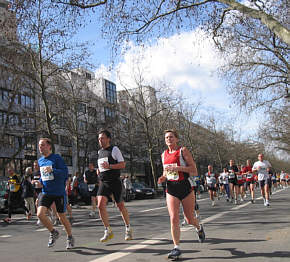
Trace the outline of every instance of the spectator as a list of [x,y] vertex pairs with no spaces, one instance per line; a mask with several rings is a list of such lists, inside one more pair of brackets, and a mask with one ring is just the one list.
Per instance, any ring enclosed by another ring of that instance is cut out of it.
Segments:
[[28,209],[27,219],[30,219],[32,215],[36,214],[35,213],[34,194],[34,188],[31,182],[32,170],[32,168],[31,167],[27,167],[25,171],[25,174],[21,185],[22,187],[22,196],[24,199],[26,208]]
[[130,200],[130,192],[132,188],[132,184],[130,178],[127,176],[126,175],[123,181],[123,183],[125,190],[125,200],[126,202]]
[[19,208],[23,208],[25,210],[26,214],[26,216],[29,212],[27,208],[25,207],[24,200],[22,197],[21,179],[20,175],[15,173],[13,168],[9,168],[8,170],[9,178],[8,183],[9,187],[8,194],[8,217],[3,220],[5,223],[10,224],[12,221],[11,217],[13,209]]

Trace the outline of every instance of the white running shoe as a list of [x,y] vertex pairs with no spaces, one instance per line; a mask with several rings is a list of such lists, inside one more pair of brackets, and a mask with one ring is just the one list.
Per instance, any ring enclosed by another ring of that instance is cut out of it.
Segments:
[[215,206],[215,201],[212,201],[212,206]]
[[96,213],[93,211],[92,210],[89,214],[89,217],[94,218],[92,217],[96,217]]
[[131,228],[127,229],[126,228],[125,236],[125,240],[128,241],[133,239],[132,230]]
[[104,236],[100,239],[100,242],[106,242],[114,237],[114,235],[111,229],[110,231],[106,229],[104,232]]

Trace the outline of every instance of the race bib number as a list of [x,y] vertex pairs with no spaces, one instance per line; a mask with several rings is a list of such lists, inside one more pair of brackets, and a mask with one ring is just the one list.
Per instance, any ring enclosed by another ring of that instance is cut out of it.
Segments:
[[[54,180],[54,176],[52,172],[51,173],[47,172],[44,171],[44,169],[48,166],[42,166],[41,168],[40,166],[41,177],[42,181],[49,181]],[[51,168],[53,167],[51,166],[50,166]]]
[[229,175],[230,180],[231,179],[235,178],[235,174],[231,173]]
[[[179,172],[166,170],[165,173],[166,171],[166,176],[168,180],[173,180],[177,181],[179,178],[179,174],[177,173]],[[164,168],[171,166],[177,167],[177,163],[172,163],[174,164],[164,164]]]
[[9,184],[9,189],[11,192],[15,192],[16,190],[15,184]]
[[244,179],[243,178],[243,176],[241,175],[237,175],[237,179],[240,180]]
[[91,192],[94,190],[95,186],[95,184],[88,184],[88,191]]
[[247,174],[247,178],[250,179],[253,177],[253,174]]
[[108,164],[109,160],[108,162],[108,157],[106,157],[98,159],[98,168],[100,172],[104,172],[110,170],[110,169],[103,168],[102,165],[103,163],[107,162]]

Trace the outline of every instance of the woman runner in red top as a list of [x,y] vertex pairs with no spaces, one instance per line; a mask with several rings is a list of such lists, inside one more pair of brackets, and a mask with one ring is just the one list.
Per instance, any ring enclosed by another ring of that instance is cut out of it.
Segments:
[[254,195],[255,183],[256,183],[254,174],[253,174],[251,161],[249,160],[247,160],[247,165],[243,167],[242,173],[246,176],[246,180],[247,186],[250,190],[251,196],[251,202],[254,203]]
[[197,175],[197,171],[195,163],[189,150],[185,147],[180,147],[178,144],[178,135],[176,131],[172,130],[165,130],[165,142],[168,147],[169,148],[162,153],[163,171],[163,175],[159,178],[158,183],[160,184],[163,182],[167,181],[166,201],[170,217],[171,229],[171,233],[174,244],[174,249],[168,254],[168,258],[173,259],[177,258],[182,254],[179,247],[180,239],[180,233],[179,218],[180,204],[182,204],[184,213],[187,223],[192,225],[195,227],[198,234],[198,238],[199,242],[204,242],[205,236],[202,225],[200,225],[194,214],[195,198],[193,190],[192,192],[193,181],[193,177],[188,175],[190,174]]

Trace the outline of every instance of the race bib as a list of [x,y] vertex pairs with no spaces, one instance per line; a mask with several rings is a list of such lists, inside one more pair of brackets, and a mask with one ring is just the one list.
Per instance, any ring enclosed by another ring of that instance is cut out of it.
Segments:
[[[47,172],[44,171],[44,169],[48,166],[42,166],[41,168],[40,166],[41,177],[42,181],[49,181],[54,180],[54,176],[52,172],[51,173]],[[51,166],[50,166],[51,168],[53,167]]]
[[253,174],[247,174],[247,178],[250,179],[253,177]]
[[95,186],[95,184],[88,184],[88,191],[91,192],[94,190]]
[[231,173],[229,175],[230,180],[231,179],[235,178],[235,174]]
[[[177,181],[179,179],[179,175],[178,172],[174,171],[167,171],[169,170],[165,171],[166,172],[166,176],[168,180],[173,180]],[[172,163],[174,164],[164,164],[164,168],[171,166],[177,167],[177,163]]]
[[106,169],[102,167],[102,164],[105,162],[109,162],[108,159],[108,157],[106,157],[98,159],[98,168],[100,172],[104,172],[109,170],[111,169]]
[[237,179],[240,180],[244,179],[243,178],[243,176],[241,175],[237,175]]
[[15,184],[9,184],[9,190],[12,192],[16,192],[16,189]]

